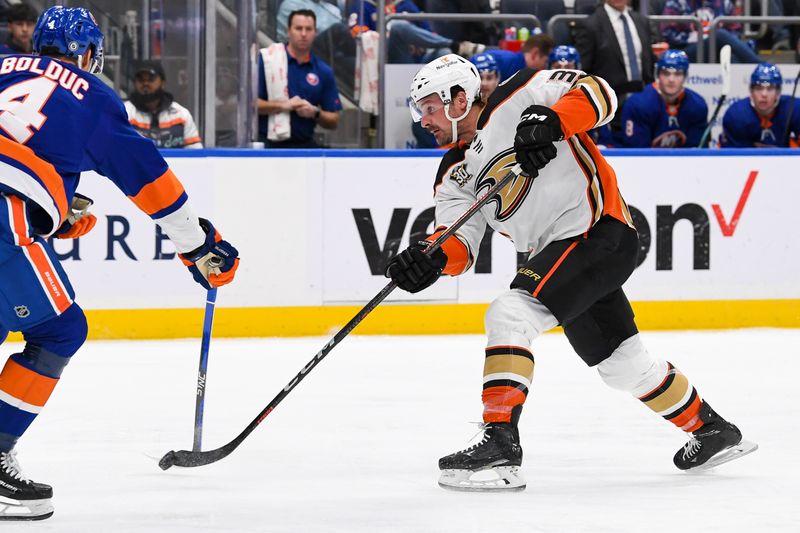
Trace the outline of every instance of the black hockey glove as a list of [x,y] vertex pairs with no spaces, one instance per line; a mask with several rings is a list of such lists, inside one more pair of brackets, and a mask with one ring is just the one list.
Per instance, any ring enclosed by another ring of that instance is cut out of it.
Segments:
[[557,149],[553,143],[563,140],[564,136],[561,127],[560,119],[556,112],[546,106],[532,105],[523,111],[516,132],[514,143],[517,161],[520,165],[524,173],[530,176],[535,176],[537,171],[545,167],[557,154]]
[[390,260],[386,270],[386,277],[390,278],[402,289],[412,293],[416,293],[432,285],[440,276],[447,263],[447,257],[441,248],[437,248],[429,257],[422,251],[430,244],[424,240],[410,246]]

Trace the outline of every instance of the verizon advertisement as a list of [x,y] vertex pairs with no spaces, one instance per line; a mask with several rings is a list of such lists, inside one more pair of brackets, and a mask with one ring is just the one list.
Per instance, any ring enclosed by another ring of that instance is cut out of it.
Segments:
[[[223,157],[210,150],[205,157],[174,157],[169,162],[185,184],[197,212],[213,221],[224,236],[240,249],[242,261],[236,282],[220,292],[220,304],[229,307],[275,307],[357,303],[369,300],[388,282],[383,275],[388,259],[411,242],[431,233],[433,221],[433,182],[440,155],[427,153],[412,157],[392,155],[363,157],[339,153],[332,157]],[[800,159],[793,155],[749,156],[662,156],[648,150],[647,156],[610,156],[641,235],[640,265],[626,286],[630,298],[635,301],[800,299],[796,273],[800,252],[794,233],[800,222],[796,204],[800,189],[796,168]],[[76,241],[53,241],[77,292],[77,301],[87,309],[175,308],[200,306],[204,294],[175,256],[175,250],[165,235],[106,179],[89,173],[82,180],[80,190],[94,199],[98,225],[90,234]],[[457,303],[487,303],[509,286],[520,258],[506,238],[487,230],[474,269],[459,278],[446,278],[417,296],[395,291],[389,299]]]
[[[798,298],[800,289],[794,271],[800,248],[791,236],[778,237],[777,228],[794,227],[800,220],[794,205],[793,193],[800,193],[800,182],[791,170],[794,157],[609,157],[617,170],[623,195],[629,203],[641,238],[640,265],[627,286],[631,300],[722,300]],[[326,167],[326,243],[335,240],[338,254],[328,257],[324,288],[325,302],[368,300],[386,282],[382,275],[388,258],[432,229],[432,183],[437,161],[430,161],[427,178],[418,171],[423,165],[396,166],[381,179],[361,180],[358,187],[354,181],[359,165],[372,166],[372,161],[340,160]],[[463,302],[488,302],[509,285],[519,261],[524,261],[505,238],[488,230],[473,271],[438,285],[420,298]],[[352,272],[352,276],[340,276],[343,271]],[[339,183],[349,184],[340,190]]]

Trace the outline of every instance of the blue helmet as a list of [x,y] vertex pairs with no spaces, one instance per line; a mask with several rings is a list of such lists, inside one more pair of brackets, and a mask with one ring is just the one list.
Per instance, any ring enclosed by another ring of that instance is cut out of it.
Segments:
[[574,63],[576,69],[581,69],[581,59],[579,53],[575,47],[566,45],[561,45],[554,48],[549,55],[548,60],[548,69],[552,67],[554,63],[562,62],[565,63],[569,62]]
[[662,70],[674,70],[685,74],[688,72],[689,64],[689,60],[687,55],[683,50],[668,49],[659,58],[656,63],[656,74]]
[[782,85],[782,76],[780,71],[777,66],[769,63],[759,63],[756,67],[751,75],[750,86],[762,85],[777,86],[779,89]]
[[474,64],[479,73],[484,72],[494,72],[499,76],[500,75],[499,68],[496,61],[493,56],[489,54],[482,53],[472,56],[469,61]]
[[[52,6],[42,13],[35,27],[33,35],[33,52],[40,55],[43,51],[48,54],[56,53],[67,57],[77,59],[79,67],[91,73],[98,73],[102,71],[103,63],[103,45],[104,37],[94,18],[86,8],[67,8],[60,6]],[[82,58],[88,49],[92,51],[92,58],[89,65],[81,65]]]

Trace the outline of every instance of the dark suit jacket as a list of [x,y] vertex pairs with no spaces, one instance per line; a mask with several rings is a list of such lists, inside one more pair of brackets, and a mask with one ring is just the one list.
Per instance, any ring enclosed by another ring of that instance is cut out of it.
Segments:
[[598,75],[607,81],[619,96],[629,93],[641,91],[645,84],[653,83],[655,57],[651,49],[652,38],[649,22],[637,12],[630,10],[629,14],[637,30],[642,46],[641,68],[642,82],[632,82],[627,79],[622,51],[605,8],[601,5],[595,9],[594,13],[577,25],[575,33],[575,43],[581,57],[582,70],[590,74]]

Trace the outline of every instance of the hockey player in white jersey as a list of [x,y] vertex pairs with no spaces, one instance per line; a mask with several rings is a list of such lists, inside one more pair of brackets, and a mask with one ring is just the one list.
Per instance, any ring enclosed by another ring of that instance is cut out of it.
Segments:
[[[617,109],[617,97],[605,81],[577,70],[522,70],[499,86],[486,103],[480,100],[480,78],[474,66],[456,55],[447,55],[427,64],[416,74],[411,87],[412,115],[443,144],[457,143],[442,159],[435,182],[436,230],[426,241],[413,244],[390,261],[386,273],[404,290],[417,293],[435,282],[442,273],[455,277],[473,265],[486,224],[512,241],[519,252],[529,253],[527,262],[518,269],[509,289],[491,303],[485,317],[487,339],[482,390],[484,433],[479,444],[439,459],[442,487],[463,490],[523,490],[526,484],[518,472],[523,458],[517,425],[533,378],[534,360],[530,345],[538,335],[560,324],[575,351],[609,386],[629,393],[692,437],[672,458],[681,470],[708,468],[756,450],[756,445],[743,440],[739,429],[716,413],[677,368],[662,358],[648,353],[639,337],[632,309],[621,287],[635,269],[639,239],[613,171],[586,132],[609,122]],[[460,216],[481,194],[519,162],[524,171],[431,255],[423,253],[424,247]],[[490,469],[495,476],[472,475]]]

